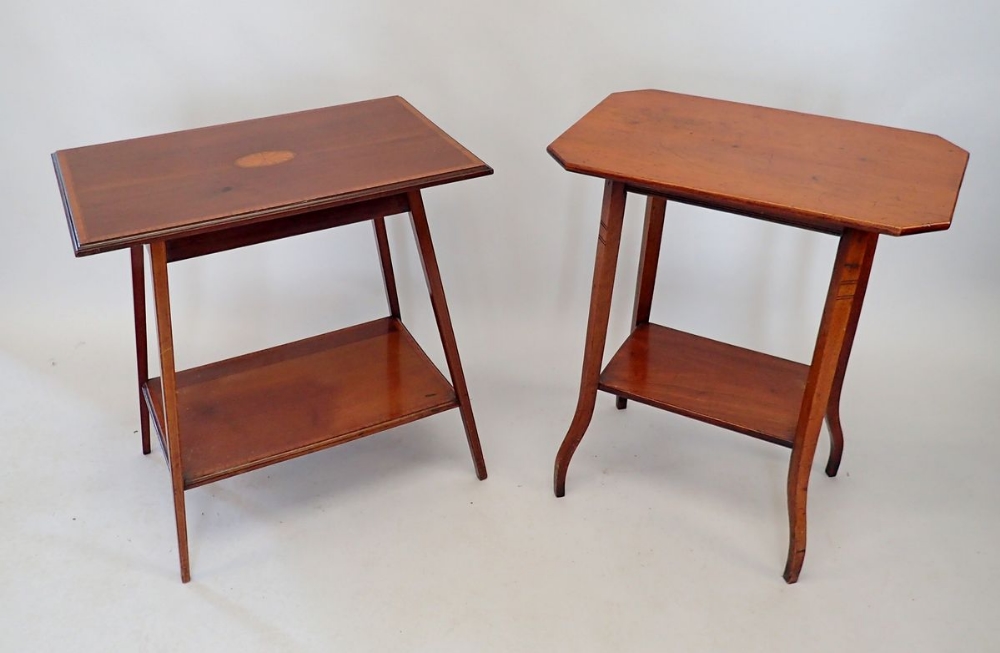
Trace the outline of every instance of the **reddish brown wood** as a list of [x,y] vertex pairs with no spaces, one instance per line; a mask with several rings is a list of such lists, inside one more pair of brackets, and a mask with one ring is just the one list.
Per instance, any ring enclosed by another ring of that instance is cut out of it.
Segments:
[[421,195],[419,191],[411,191],[408,196],[412,226],[431,302],[450,374],[457,398],[469,446],[477,476],[481,480],[487,479],[487,471],[475,421],[448,308]]
[[653,324],[645,324],[638,327],[614,356],[600,378],[600,389],[650,405],[786,446],[792,446],[809,368],[805,365]]
[[964,150],[934,135],[659,91],[648,90],[612,94],[551,144],[548,150],[567,170],[624,182],[631,188],[649,191],[672,199],[824,230],[851,228],[896,235],[948,228],[969,155]]
[[132,246],[130,250],[136,354],[138,383],[137,387],[140,418],[141,441],[143,454],[149,454],[151,450],[150,439],[150,423],[149,414],[146,403],[143,398],[143,387],[149,378],[148,371],[148,353],[145,288],[143,250],[141,246]]
[[[493,171],[401,98],[391,97],[339,106],[56,152],[53,159],[68,215],[76,254],[82,255],[189,234],[192,229],[206,231],[363,200],[489,174]],[[239,165],[253,155],[272,165]],[[292,158],[267,156],[275,152],[290,152]]]
[[[549,146],[549,153],[569,171],[596,176],[622,188],[622,205],[625,192],[635,192],[839,235],[841,241],[813,360],[810,367],[648,324],[662,222],[649,200],[633,319],[633,332],[600,377],[599,388],[617,394],[620,409],[630,398],[793,448],[788,479],[790,537],[785,579],[795,583],[804,561],[806,538],[806,501],[809,473],[824,415],[830,425],[831,451],[826,472],[835,476],[843,454],[843,435],[840,420],[841,392],[879,234],[899,235],[949,228],[968,158],[966,151],[933,135],[658,91],[638,91],[611,95]],[[593,409],[592,389],[604,342],[615,262],[600,240],[577,414],[556,459],[556,494],[562,495],[567,463],[589,424]]]
[[572,422],[557,454],[554,469],[554,492],[557,497],[565,496],[565,483],[569,464],[592,419],[606,340],[610,307],[621,237],[626,197],[625,186],[621,183],[606,180],[605,184],[588,320],[578,403]]
[[392,195],[385,197],[316,211],[292,217],[279,218],[245,225],[231,227],[223,231],[203,232],[181,237],[167,242],[168,261],[173,262],[191,258],[331,228],[404,212],[409,210],[405,195]]
[[167,456],[171,473],[181,578],[184,583],[191,581],[187,536],[180,426],[178,409],[176,375],[174,358],[166,250],[163,242],[153,242],[150,247],[150,254],[162,383],[161,405],[163,417],[161,423],[167,445]]
[[852,317],[860,311],[860,298],[857,293],[858,286],[868,274],[878,234],[853,230],[845,230],[839,245],[831,281],[796,428],[788,477],[788,507],[790,528],[789,549],[784,576],[787,583],[796,583],[803,564],[806,547],[806,507],[809,478],[821,426],[829,405],[841,358],[844,354]]
[[[373,229],[376,239],[378,254],[382,272],[384,288],[386,295],[390,316],[399,319],[401,315],[389,244],[384,217],[380,216],[373,219]],[[407,210],[409,205],[407,201]]]
[[[398,319],[383,319],[180,372],[177,376],[177,401],[180,424],[184,487],[188,489],[349,441],[459,406],[453,389]],[[160,379],[152,379],[147,386],[158,428],[162,428],[164,413]]]
[[[144,452],[148,453],[152,422],[171,471],[182,581],[190,580],[183,490],[363,436],[455,407],[460,409],[479,478],[485,478],[486,470],[420,195],[424,187],[490,174],[492,170],[401,98],[396,97],[60,152],[52,155],[77,256],[131,246],[134,313]],[[179,373],[174,364],[167,263],[366,220],[373,220],[390,313],[389,318]],[[455,390],[402,326],[384,217],[410,210],[434,309]],[[149,380],[142,245],[149,243],[162,378]]]
[[877,241],[873,240],[860,267],[852,307],[844,337],[844,341],[838,361],[826,413],[826,418],[830,433],[831,447],[825,471],[828,476],[833,477],[837,474],[843,456],[844,439],[840,416],[840,401],[846,370],[857,328],[873,262]]
[[[666,199],[651,194],[647,198],[640,255],[632,320],[633,333],[639,326],[649,323],[662,237],[666,204]],[[624,396],[617,396],[616,407],[621,410],[626,408],[628,399]]]

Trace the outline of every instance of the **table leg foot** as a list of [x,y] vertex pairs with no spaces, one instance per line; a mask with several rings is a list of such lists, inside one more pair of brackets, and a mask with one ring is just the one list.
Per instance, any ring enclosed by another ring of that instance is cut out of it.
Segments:
[[191,578],[189,553],[186,523],[186,511],[183,490],[175,488],[174,495],[174,502],[180,572],[181,579],[183,583],[190,582]]
[[790,548],[783,576],[784,580],[789,584],[793,584],[797,582],[801,570],[804,562],[805,555],[804,543],[801,549]]
[[475,473],[478,480],[487,480],[488,474],[480,441],[477,428],[471,408],[467,403],[463,403],[459,408],[466,433],[467,441],[473,461]]
[[627,405],[627,398],[619,396],[616,399],[616,407],[618,410],[622,410],[626,409]]
[[557,454],[554,471],[554,492],[556,497],[563,497],[565,493],[565,485],[569,464],[591,421],[596,401],[596,392],[585,397],[581,396],[573,420]]
[[806,525],[808,485],[812,462],[818,438],[818,427],[817,432],[806,437],[800,446],[793,449],[788,477],[787,492],[789,524],[789,543],[787,560],[783,576],[788,584],[796,583],[803,565],[806,551],[807,530]]
[[825,470],[826,475],[833,478],[837,475],[843,454],[844,440],[839,411],[839,406],[832,405],[828,408],[827,417],[827,423],[829,428],[831,444],[829,458]]

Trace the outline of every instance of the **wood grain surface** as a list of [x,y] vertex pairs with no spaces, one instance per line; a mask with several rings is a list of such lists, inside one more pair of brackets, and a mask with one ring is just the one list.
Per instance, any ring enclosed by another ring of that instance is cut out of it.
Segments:
[[616,353],[601,376],[600,389],[644,403],[789,447],[793,442],[809,369],[806,365],[653,324],[639,326]]
[[899,235],[949,228],[969,153],[938,136],[850,121],[653,90],[611,94],[549,146],[548,151],[567,170],[626,183],[631,188],[653,192],[675,200],[836,233],[845,228]]
[[77,256],[137,244],[363,200],[489,174],[492,169],[451,138],[399,96],[117,142],[58,151],[52,155]]
[[[176,394],[185,489],[194,487],[354,439],[459,406],[452,387],[398,320],[386,318],[368,323],[177,373]],[[150,401],[157,431],[162,429],[164,413],[159,378],[148,381],[146,397]]]

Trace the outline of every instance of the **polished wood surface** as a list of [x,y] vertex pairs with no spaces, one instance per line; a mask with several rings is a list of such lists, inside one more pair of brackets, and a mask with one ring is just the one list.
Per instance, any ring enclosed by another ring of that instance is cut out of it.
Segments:
[[105,144],[58,151],[52,155],[77,256],[209,230],[322,208],[490,174],[491,169],[398,96]]
[[[129,246],[143,453],[150,453],[151,422],[171,473],[181,580],[191,579],[184,490],[371,434],[453,408],[460,411],[477,477],[485,480],[487,471],[420,191],[425,187],[489,174],[493,171],[401,98],[389,98],[59,152],[52,156],[77,256]],[[372,222],[389,312],[388,318],[185,371],[175,369],[168,275],[169,263],[367,220]],[[385,218],[408,211],[452,382],[441,375],[402,324]],[[161,377],[149,380],[143,245],[149,249]]]
[[[632,320],[632,332],[641,326],[649,323],[650,318],[664,224],[666,200],[655,196],[647,197],[637,278]],[[621,410],[627,407],[627,398],[619,395],[616,399],[616,407]]]
[[389,316],[398,319],[402,318],[399,303],[394,271],[391,257],[391,253],[384,216],[380,215],[372,220],[373,229],[376,239],[376,244],[383,280],[383,285],[389,311]]
[[637,328],[616,353],[600,377],[600,389],[624,397],[789,447],[793,441],[809,369],[806,365],[653,324],[646,324]]
[[864,256],[860,263],[854,287],[854,298],[843,336],[844,340],[839,356],[827,407],[826,416],[831,446],[825,473],[831,477],[837,476],[844,451],[844,439],[840,413],[841,396],[849,359],[860,318],[861,310],[866,292],[874,259],[877,240],[873,238],[870,243],[866,243]]
[[148,349],[146,311],[145,280],[143,246],[133,246],[130,251],[133,305],[137,374],[137,393],[139,409],[142,451],[144,455],[151,453],[150,432],[150,420],[146,402],[143,397],[143,388],[149,378],[148,365]]
[[[477,477],[481,480],[487,479],[487,471],[462,365],[433,245],[426,214],[420,192],[415,190],[408,194],[411,223],[431,303],[450,375],[452,379]],[[393,294],[387,290],[391,307]],[[387,289],[391,287],[387,282]]]
[[551,144],[548,152],[569,171],[621,181],[634,188],[677,200],[829,231],[851,228],[894,235],[946,229],[950,224],[969,153],[937,136],[868,124],[654,90],[613,93]]
[[186,522],[185,490],[179,415],[177,379],[174,356],[166,248],[164,242],[154,242],[149,247],[156,319],[156,324],[162,381],[159,385],[160,412],[157,418],[157,429],[161,444],[166,444],[164,451],[170,471],[175,512],[175,523],[177,535],[181,582],[189,582],[191,577]]
[[[177,373],[177,399],[184,487],[191,488],[364,436],[459,406],[453,389],[398,319],[386,318]],[[162,429],[165,411],[158,377],[147,385],[157,428]]]
[[221,231],[200,232],[166,241],[168,260],[173,262],[317,231],[397,214],[407,211],[409,206],[405,195],[392,195],[384,197],[315,211],[286,218],[233,226]]
[[625,186],[619,182],[605,181],[591,294],[591,303],[588,319],[580,388],[576,409],[570,426],[557,453],[554,471],[554,490],[557,497],[564,497],[566,478],[570,462],[592,419],[606,340],[610,308],[621,238],[626,198]]
[[856,323],[863,297],[857,292],[859,285],[867,285],[878,234],[847,229],[841,237],[826,301],[797,423],[790,464],[787,485],[789,522],[790,526],[789,549],[783,578],[789,583],[797,582],[804,560],[806,547],[806,509],[808,485],[819,434],[841,367],[842,354],[846,355],[848,348],[848,334],[852,320]]
[[[823,420],[829,424],[831,448],[825,471],[830,477],[838,473],[844,446],[839,403],[879,234],[901,235],[948,228],[969,154],[937,136],[659,91],[638,91],[611,95],[550,145],[549,151],[567,170],[605,178],[605,191],[577,409],[554,462],[554,492],[563,497],[568,465],[590,422],[598,389],[614,394],[620,410],[631,399],[792,448],[787,483],[789,542],[784,578],[790,584],[798,581],[806,551],[806,506],[810,473]],[[789,224],[839,236],[840,242],[812,361],[808,366],[649,323],[667,199]],[[603,355],[626,196],[629,191],[648,196],[632,321],[633,331],[599,377],[596,371]]]

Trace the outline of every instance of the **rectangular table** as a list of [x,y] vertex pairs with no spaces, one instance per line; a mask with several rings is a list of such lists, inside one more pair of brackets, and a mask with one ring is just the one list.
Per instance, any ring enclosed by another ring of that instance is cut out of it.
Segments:
[[[185,490],[371,434],[453,408],[459,408],[478,479],[487,474],[421,194],[423,188],[493,174],[491,169],[398,96],[302,112],[61,151],[52,155],[76,256],[130,248],[143,453],[150,453],[150,417],[171,471],[182,581],[190,581],[184,497]],[[389,310],[386,318],[184,371],[175,370],[167,263],[366,220],[372,221]],[[421,349],[402,323],[384,217],[408,211],[450,374],[450,383]],[[161,376],[149,379],[143,247],[149,250]]]

